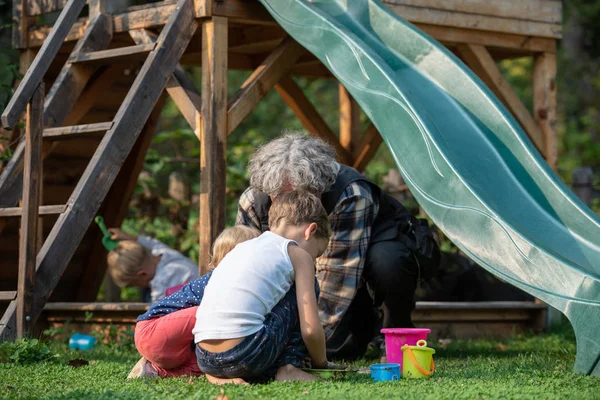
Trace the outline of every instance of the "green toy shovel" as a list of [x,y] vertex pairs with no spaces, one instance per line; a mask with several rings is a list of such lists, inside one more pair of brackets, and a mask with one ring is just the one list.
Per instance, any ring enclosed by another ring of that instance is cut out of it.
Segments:
[[111,239],[111,235],[104,223],[104,220],[102,216],[96,216],[94,220],[97,223],[103,234],[102,240],[101,240],[104,247],[109,251],[113,250],[117,245],[118,241],[113,239]]

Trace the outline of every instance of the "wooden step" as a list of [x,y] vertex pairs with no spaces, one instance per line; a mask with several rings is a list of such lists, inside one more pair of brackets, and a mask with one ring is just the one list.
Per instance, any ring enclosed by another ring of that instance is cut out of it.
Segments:
[[[67,210],[68,206],[66,205],[47,205],[45,206],[40,206],[39,211],[39,215],[47,215],[62,214]],[[10,207],[8,208],[0,208],[0,217],[20,217],[22,214],[22,207]]]
[[17,296],[17,291],[0,291],[0,302],[6,302],[15,300]]
[[113,121],[107,122],[88,124],[70,126],[51,128],[44,129],[43,134],[43,138],[50,141],[59,140],[64,140],[77,139],[90,134],[103,133],[109,130],[113,126]]
[[141,45],[131,46],[86,53],[81,53],[73,55],[69,60],[71,64],[100,65],[104,65],[120,63],[129,63],[144,60],[148,55],[155,48],[155,44],[143,44]]

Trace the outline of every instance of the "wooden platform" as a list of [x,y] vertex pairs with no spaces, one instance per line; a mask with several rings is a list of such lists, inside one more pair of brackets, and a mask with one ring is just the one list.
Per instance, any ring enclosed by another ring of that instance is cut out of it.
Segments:
[[[546,305],[528,302],[417,302],[416,309],[413,313],[413,321],[417,326],[431,328],[433,338],[449,338],[504,337],[530,331],[538,332],[543,329],[546,315]],[[102,331],[106,325],[133,326],[137,317],[148,309],[149,303],[48,303],[38,324],[40,328],[64,326],[68,321],[68,329],[78,332]]]

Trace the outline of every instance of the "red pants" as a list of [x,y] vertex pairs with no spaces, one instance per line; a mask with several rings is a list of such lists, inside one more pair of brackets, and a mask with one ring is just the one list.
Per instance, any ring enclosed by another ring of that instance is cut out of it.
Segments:
[[193,376],[198,376],[202,375],[197,363],[196,356],[192,344],[194,340],[192,330],[196,321],[197,306],[174,312],[158,318],[137,322],[135,330],[135,343],[139,353],[155,367],[160,377]]

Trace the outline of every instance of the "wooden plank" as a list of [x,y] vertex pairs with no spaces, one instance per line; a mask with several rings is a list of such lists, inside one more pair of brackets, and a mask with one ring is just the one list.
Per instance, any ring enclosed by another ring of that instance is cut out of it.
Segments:
[[484,46],[467,44],[468,45],[461,45],[456,48],[459,54],[467,64],[505,105],[509,109],[526,132],[534,144],[543,156],[546,156],[546,152],[544,138],[540,129],[529,111],[522,102],[502,74],[490,54]]
[[340,82],[339,87],[339,97],[340,119],[340,142],[343,147],[350,152],[353,152],[354,148],[359,145],[361,129],[360,120],[360,107],[343,85]]
[[382,0],[385,5],[402,5],[418,7],[426,9],[435,9],[458,13],[474,14],[512,19],[544,22],[556,24],[562,24],[562,2],[555,0],[500,1],[470,0]]
[[154,48],[154,44],[143,44],[141,45],[131,46],[86,53],[80,53],[75,55],[69,60],[72,64],[93,65],[99,66],[103,65],[123,63],[132,63],[138,61],[144,60]]
[[49,140],[65,140],[81,138],[82,135],[93,133],[103,133],[109,130],[112,126],[114,122],[109,122],[78,125],[44,129],[43,134],[43,138]]
[[112,11],[112,7],[113,5],[111,0],[89,0],[89,15],[91,16],[95,15],[108,13]]
[[28,47],[28,0],[13,0],[12,5],[12,19],[13,23],[12,42],[13,47],[19,49],[23,49]]
[[81,95],[65,119],[63,123],[67,125],[73,125],[79,123],[83,118],[92,108],[102,93],[104,93],[112,87],[114,82],[123,75],[122,65],[112,65],[107,67],[90,83]]
[[555,171],[557,167],[558,150],[557,145],[558,139],[556,127],[557,123],[556,75],[556,55],[549,53],[538,54],[534,59],[533,81],[534,107],[534,117],[544,137],[545,151],[546,160]]
[[[45,205],[39,207],[39,215],[50,215],[61,214],[66,211],[68,205]],[[0,208],[0,217],[21,217],[23,208],[21,207],[10,207],[8,208]]]
[[298,59],[305,51],[293,38],[287,37],[281,43],[246,80],[238,91],[229,102],[227,114],[227,133],[231,134],[235,129],[282,77],[286,76],[288,72]]
[[212,10],[213,15],[227,18],[230,23],[240,23],[262,25],[278,25],[275,21],[263,6],[256,0],[229,0],[225,1],[213,1]]
[[229,32],[229,52],[238,53],[245,53],[254,54],[263,52],[262,49],[267,48],[274,49],[286,36],[285,30],[278,26],[252,25],[246,25],[239,28],[231,28]]
[[359,145],[358,145],[354,154],[354,163],[353,167],[359,171],[363,171],[376,153],[383,140],[380,134],[375,126],[372,123],[367,129],[364,134]]
[[113,24],[115,32],[127,32],[136,29],[145,29],[162,26],[166,23],[175,10],[176,6],[173,2],[157,2],[140,9],[128,10],[113,16]]
[[227,64],[228,22],[226,18],[220,17],[213,17],[202,22],[202,104],[201,108],[202,122],[200,144],[201,149],[200,156],[200,198],[199,215],[200,247],[199,266],[201,274],[207,272],[210,259],[210,254],[214,241],[225,225],[227,117]]
[[[139,175],[143,167],[145,156],[157,129],[161,113],[165,103],[166,98],[164,94],[158,101],[154,108],[133,148],[122,167],[104,201],[101,213],[108,227],[121,226],[129,208],[129,202],[137,184]],[[106,272],[107,264],[107,253],[101,242],[102,232],[95,226],[90,229],[95,230],[93,245],[85,264],[85,268],[80,278],[76,297],[76,301],[94,301],[96,298]]]
[[[73,66],[69,60],[64,66],[56,79],[49,92],[45,103],[44,120],[45,126],[52,127],[61,125],[69,113],[77,102],[78,98],[95,71],[96,69]],[[95,51],[106,48],[112,39],[112,26],[110,18],[105,15],[99,15],[92,18],[82,37],[77,43],[73,50],[73,54]]]
[[0,302],[12,301],[16,299],[17,293],[17,291],[3,291],[1,292],[0,293]]
[[23,213],[21,217],[21,228],[19,246],[19,260],[17,298],[17,337],[22,338],[31,336],[34,322],[31,315],[35,284],[35,267],[38,245],[38,226],[39,220],[38,216],[43,178],[41,173],[42,163],[42,147],[43,111],[45,88],[44,83],[40,83],[27,106],[26,135],[24,157],[23,192]]
[[338,160],[343,163],[349,165],[353,165],[353,159],[352,154],[341,145],[337,136],[326,123],[299,86],[295,82],[290,76],[286,76],[279,81],[275,88],[279,94],[310,134],[314,136],[319,137],[327,142],[335,148]]
[[459,13],[450,11],[427,9],[417,7],[393,4],[387,3],[388,7],[395,13],[405,19],[413,23],[421,23],[433,25],[473,29],[522,35],[553,38],[558,39],[562,37],[562,24],[510,19],[472,14]]
[[[156,48],[149,56],[139,73],[116,117],[113,127],[104,137],[68,202],[69,208],[58,219],[41,249],[37,259],[36,285],[33,308],[31,314],[34,321],[38,318],[49,296],[55,288],[69,261],[118,173],[119,168],[125,160],[166,85],[167,82],[197,27],[193,12],[193,2],[189,0],[179,0],[176,8],[159,37]],[[3,320],[6,324],[0,327],[0,338],[5,340],[13,337],[16,320],[14,313],[11,308]]]
[[27,104],[30,100],[61,46],[72,25],[85,4],[85,0],[70,0],[56,22],[51,32],[48,36],[43,45],[13,96],[2,114],[2,124],[4,128],[12,129],[24,111]]
[[491,32],[478,29],[468,29],[453,27],[431,25],[429,24],[415,24],[421,29],[437,40],[447,45],[466,44],[464,43],[484,45],[489,48],[490,47],[506,49],[508,53],[523,54],[530,54],[534,52],[556,52],[556,40],[551,38],[544,38],[495,32]]
[[198,18],[203,18],[212,16],[212,10],[213,0],[196,0],[194,1],[194,5],[195,17]]
[[[201,120],[200,110],[201,104],[201,96],[194,84],[180,65],[178,65],[168,82],[166,90],[196,135],[200,138],[200,125],[196,122]],[[145,44],[154,43],[156,39],[156,35],[147,30],[132,30],[129,34],[137,44]]]

